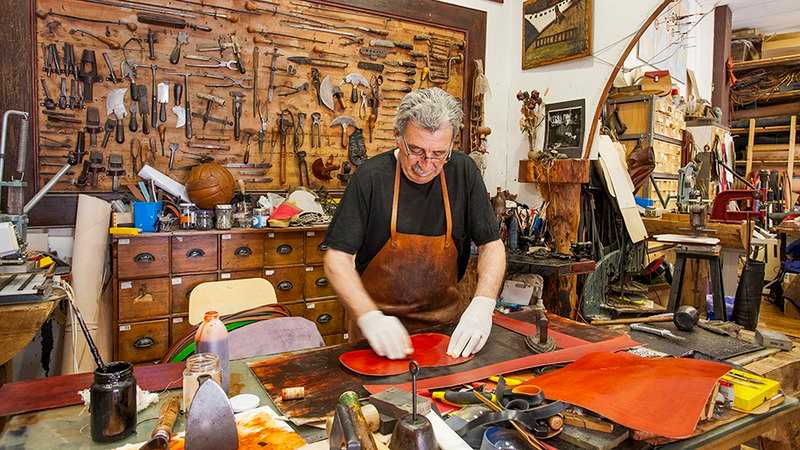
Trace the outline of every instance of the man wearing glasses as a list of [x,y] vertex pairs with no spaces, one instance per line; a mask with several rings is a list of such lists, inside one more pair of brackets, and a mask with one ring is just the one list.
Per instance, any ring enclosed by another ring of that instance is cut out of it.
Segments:
[[[451,337],[447,352],[451,356],[466,356],[480,351],[489,336],[496,299],[505,271],[505,251],[499,237],[498,226],[483,180],[474,162],[464,154],[453,150],[453,140],[462,123],[461,103],[440,88],[418,89],[406,95],[399,105],[394,127],[398,148],[373,157],[361,166],[351,179],[327,233],[326,275],[350,314],[348,329],[351,342],[366,338],[375,353],[393,359],[401,359],[413,352],[408,331],[440,324],[458,323]],[[471,242],[478,246],[478,280],[475,296],[467,307],[461,303],[455,286],[464,273],[469,259]]]

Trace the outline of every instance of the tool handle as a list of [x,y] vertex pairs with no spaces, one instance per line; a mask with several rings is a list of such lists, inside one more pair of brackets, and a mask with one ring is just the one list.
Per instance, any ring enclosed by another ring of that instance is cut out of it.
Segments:
[[124,143],[125,136],[124,135],[124,127],[121,119],[120,119],[116,121],[115,132],[115,142],[116,142],[120,144]]
[[149,126],[147,120],[147,113],[146,111],[142,113],[142,133],[146,135],[150,134]]
[[180,44],[176,44],[176,45],[172,51],[169,58],[170,63],[174,65],[178,63],[180,59],[181,53],[181,49],[182,45]]
[[162,103],[160,103],[159,117],[159,121],[161,122],[165,122],[167,121],[166,102]]
[[136,132],[138,129],[138,123],[136,119],[136,114],[132,113],[130,114],[129,125],[129,130],[132,132]]
[[394,46],[403,49],[409,50],[413,50],[413,44],[409,43],[394,41],[393,42]]
[[137,19],[140,23],[181,29],[187,27],[186,21],[181,18],[152,13],[142,12],[137,14]]
[[352,87],[350,99],[352,103],[357,103],[358,101],[359,96],[358,91],[355,85],[352,85]]
[[175,106],[179,106],[181,102],[183,90],[183,85],[180,83],[176,82],[173,86],[173,92],[174,104]]
[[155,93],[155,88],[153,95],[151,99],[151,117],[150,115],[151,122],[150,124],[152,128],[156,128],[158,124],[158,102],[157,97]]
[[155,436],[160,433],[166,436],[168,441],[170,439],[174,425],[176,421],[180,405],[179,396],[175,395],[167,400],[161,407],[159,420],[151,436]]
[[191,139],[193,134],[192,123],[191,114],[187,109],[185,117],[185,135],[186,139]]

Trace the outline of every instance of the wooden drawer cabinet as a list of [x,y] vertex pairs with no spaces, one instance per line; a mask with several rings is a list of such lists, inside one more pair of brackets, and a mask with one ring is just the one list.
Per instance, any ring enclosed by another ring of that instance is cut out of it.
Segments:
[[179,316],[177,317],[172,317],[170,320],[170,337],[169,341],[171,346],[182,338],[194,327],[189,323],[188,316]]
[[169,237],[144,237],[132,239],[118,239],[117,244],[118,276],[122,278],[168,275],[170,269],[169,258]]
[[216,235],[199,235],[195,236],[172,236],[171,263],[172,273],[207,272],[217,270],[218,266],[217,262],[218,256],[218,240]]
[[267,266],[282,266],[302,264],[304,259],[304,236],[303,232],[267,232],[264,241],[264,264]]
[[183,314],[188,313],[189,297],[192,289],[198,285],[205,282],[216,281],[218,276],[215,272],[210,274],[188,275],[175,276],[170,279],[171,289],[171,314]]
[[289,312],[292,317],[305,317],[306,306],[304,301],[299,301],[301,302],[289,303],[283,305]]
[[348,341],[346,334],[335,334],[323,336],[323,340],[326,346],[330,346],[345,343]]
[[141,322],[120,324],[118,328],[118,355],[117,359],[137,363],[156,360],[162,357],[169,347],[169,319],[156,320]]
[[220,275],[220,280],[230,280],[250,278],[263,278],[261,269],[256,269],[254,270],[241,271],[231,272],[222,272]]
[[306,266],[304,269],[304,293],[306,299],[335,296],[335,292],[330,284],[322,266]]
[[305,317],[315,323],[322,335],[339,334],[344,331],[345,323],[345,313],[344,308],[337,298],[327,300],[322,300],[310,302],[306,302],[306,308]]
[[322,231],[306,231],[305,251],[304,249],[305,257],[305,264],[322,264],[327,247],[323,242],[325,238],[326,233]]
[[170,311],[170,278],[163,277],[137,280],[119,281],[118,300],[118,313],[119,321],[126,321],[139,320],[168,315]]
[[262,268],[264,242],[262,233],[231,233],[220,235],[221,261],[221,270],[228,271]]
[[263,277],[269,281],[274,287],[278,302],[290,302],[303,300],[304,267],[290,267],[288,268],[283,268],[265,269]]

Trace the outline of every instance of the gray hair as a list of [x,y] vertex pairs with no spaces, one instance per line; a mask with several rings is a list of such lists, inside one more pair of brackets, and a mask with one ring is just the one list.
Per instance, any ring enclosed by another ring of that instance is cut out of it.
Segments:
[[454,97],[445,91],[437,87],[428,88],[415,90],[405,95],[399,105],[394,126],[395,132],[402,135],[409,123],[413,122],[417,126],[429,131],[437,131],[449,123],[453,132],[454,138],[462,125],[463,113],[461,103]]

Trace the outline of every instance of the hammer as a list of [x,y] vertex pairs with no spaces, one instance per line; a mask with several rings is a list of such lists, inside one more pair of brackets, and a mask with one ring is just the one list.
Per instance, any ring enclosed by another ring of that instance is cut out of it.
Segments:
[[351,116],[342,115],[336,118],[331,122],[330,126],[333,127],[337,126],[341,126],[342,130],[341,137],[341,148],[347,148],[346,138],[347,134],[347,130],[348,126],[358,127],[355,121]]

